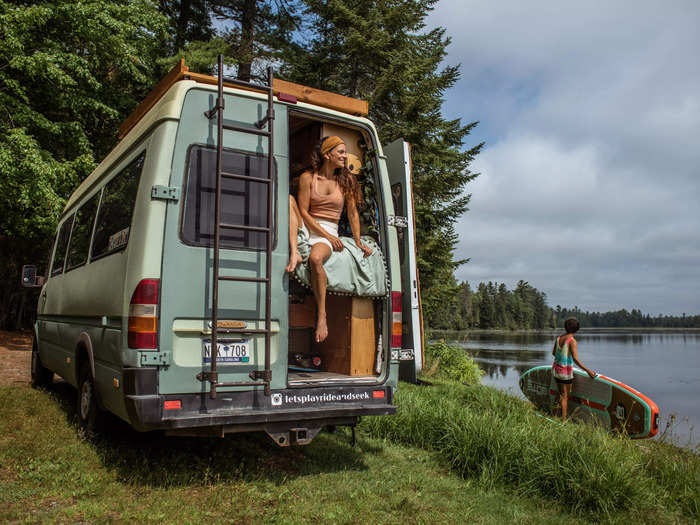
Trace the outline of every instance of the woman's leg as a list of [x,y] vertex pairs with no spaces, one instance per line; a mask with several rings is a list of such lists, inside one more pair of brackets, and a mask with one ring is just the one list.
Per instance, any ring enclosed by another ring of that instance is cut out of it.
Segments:
[[325,309],[326,297],[327,277],[323,264],[330,256],[332,252],[330,247],[324,243],[319,242],[312,247],[309,257],[309,263],[311,271],[311,275],[312,287],[317,305],[317,324],[314,338],[316,342],[322,342],[327,338],[328,332],[326,318],[326,307]]
[[570,393],[572,389],[572,384],[564,384],[560,385],[562,388],[560,392],[561,414],[562,420],[565,420],[567,418],[568,406],[568,398]]
[[297,242],[298,238],[298,229],[304,224],[295,199],[291,194],[289,197],[289,234],[290,256],[286,271],[291,273],[302,260],[298,250],[298,246]]

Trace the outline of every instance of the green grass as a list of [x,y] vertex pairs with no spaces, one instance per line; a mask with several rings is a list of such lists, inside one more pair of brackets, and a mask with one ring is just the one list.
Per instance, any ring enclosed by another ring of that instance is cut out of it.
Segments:
[[635,442],[623,437],[616,437],[598,428],[571,422],[563,423],[540,418],[529,404],[497,390],[479,385],[467,386],[450,383],[441,383],[428,387],[402,384],[395,401],[399,408],[397,415],[391,418],[367,419],[362,428],[373,436],[438,452],[451,464],[453,470],[465,479],[474,481],[483,489],[506,489],[514,493],[546,502],[557,501],[573,514],[591,519],[602,517],[614,521],[629,514],[642,521],[693,521],[699,519],[700,458],[691,452],[653,441]]
[[551,422],[536,415],[529,404],[496,390],[478,385],[467,386],[443,379],[468,370],[449,350],[428,351],[428,360],[443,356],[431,377],[434,386],[400,385],[396,400],[399,409],[396,416],[364,419],[358,431],[358,447],[352,448],[348,430],[320,434],[309,447],[280,449],[264,434],[229,435],[222,439],[167,437],[160,433],[140,434],[116,419],[110,419],[103,432],[89,439],[77,428],[73,405],[75,391],[64,383],[57,383],[52,391],[37,391],[26,387],[0,388],[0,522],[55,523],[91,522],[186,523],[563,523],[697,523],[700,458],[690,452],[652,441],[633,442],[585,425]]
[[389,443],[360,433],[357,447],[352,448],[349,431],[320,434],[310,446],[281,450],[263,434],[230,435],[223,439],[171,438],[158,433],[140,434],[118,421],[111,421],[97,439],[87,439],[77,427],[71,404],[74,391],[63,384],[57,384],[55,391],[37,391],[26,387],[0,388],[0,522],[55,523],[93,522],[182,523],[439,523],[445,522],[498,524],[505,523],[585,523],[551,502],[543,503],[499,488],[492,489],[456,475],[440,454],[415,447]]

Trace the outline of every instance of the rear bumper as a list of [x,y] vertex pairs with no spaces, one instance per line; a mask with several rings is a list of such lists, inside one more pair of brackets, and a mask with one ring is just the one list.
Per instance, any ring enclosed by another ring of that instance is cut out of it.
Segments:
[[392,403],[392,389],[388,386],[375,387],[361,386],[322,387],[273,391],[270,396],[266,396],[261,388],[253,390],[217,393],[217,398],[212,400],[207,392],[192,394],[174,394],[160,395],[156,393],[157,385],[150,379],[157,374],[156,369],[125,369],[125,402],[131,424],[138,430],[214,429],[216,433],[256,430],[268,430],[281,427],[299,427],[318,428],[328,425],[344,425],[354,424],[359,416],[380,415],[389,415],[396,412],[396,408]]

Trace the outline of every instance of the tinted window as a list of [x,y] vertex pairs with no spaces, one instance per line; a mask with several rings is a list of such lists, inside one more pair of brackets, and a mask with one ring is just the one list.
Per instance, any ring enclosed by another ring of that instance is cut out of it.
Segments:
[[[216,181],[216,150],[195,145],[190,151],[187,176],[187,183],[182,230],[182,238],[186,243],[201,246],[213,246]],[[267,200],[268,184],[250,181],[222,178],[221,222],[226,224],[267,227]],[[267,179],[268,161],[266,156],[249,154],[224,150],[222,156],[222,172]],[[222,229],[221,248],[239,248],[266,249],[266,233],[231,229]]]
[[67,247],[73,219],[71,215],[61,226],[57,236],[56,245],[53,262],[51,269],[51,276],[61,274],[63,270]]
[[144,152],[106,184],[97,220],[92,251],[92,258],[100,257],[124,248],[128,242],[130,231],[131,219],[135,203],[138,186],[144,161],[145,153]]
[[79,208],[76,215],[70,240],[66,270],[71,269],[86,263],[88,255],[90,240],[96,211],[99,200],[100,193],[98,192]]

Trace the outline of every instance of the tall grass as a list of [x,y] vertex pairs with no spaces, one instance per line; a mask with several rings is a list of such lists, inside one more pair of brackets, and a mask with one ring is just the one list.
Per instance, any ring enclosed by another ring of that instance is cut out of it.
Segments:
[[[478,480],[479,485],[490,487],[508,487],[521,494],[557,501],[578,515],[612,515],[633,509],[653,513],[664,506],[678,511],[687,518],[698,518],[698,494],[700,462],[696,456],[665,446],[665,461],[658,450],[646,451],[627,439],[612,436],[601,429],[581,424],[551,421],[538,416],[528,403],[491,388],[444,383],[429,387],[401,384],[396,397],[398,412],[394,417],[366,419],[362,427],[374,436],[438,451],[462,477]],[[683,457],[669,457],[671,450]]]
[[476,364],[465,352],[462,348],[446,344],[443,340],[425,347],[425,361],[423,376],[429,378],[442,378],[463,383],[471,384],[478,383],[482,375],[481,371]]

